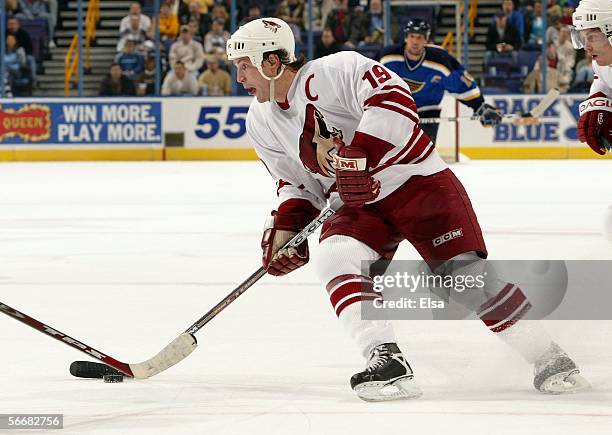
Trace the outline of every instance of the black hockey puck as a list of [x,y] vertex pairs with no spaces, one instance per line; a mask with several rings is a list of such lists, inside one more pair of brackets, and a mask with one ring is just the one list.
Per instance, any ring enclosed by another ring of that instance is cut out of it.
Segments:
[[107,374],[103,376],[103,379],[105,383],[119,383],[123,382],[123,375],[111,374]]

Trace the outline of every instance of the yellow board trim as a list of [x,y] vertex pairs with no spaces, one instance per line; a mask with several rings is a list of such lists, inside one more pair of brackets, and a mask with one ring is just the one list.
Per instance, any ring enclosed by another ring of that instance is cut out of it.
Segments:
[[258,156],[253,148],[223,148],[215,149],[193,148],[174,148],[170,147],[165,149],[165,160],[259,160]]
[[[183,160],[202,161],[211,160],[232,161],[259,160],[253,148],[184,148],[178,147],[162,149],[18,149],[0,149],[0,162],[57,161],[157,161],[170,160],[174,161]],[[588,147],[581,148],[560,146],[556,147],[468,147],[461,147],[461,153],[473,159],[612,159],[612,154],[601,156],[597,155]]]
[[163,160],[163,149],[75,149],[24,149],[16,148],[14,149],[0,149],[0,162],[53,161],[148,161]]
[[461,147],[460,152],[468,157],[472,159],[612,159],[612,154],[608,154],[604,156],[600,156],[595,153],[588,147],[583,148],[565,147],[561,146],[557,147],[469,147]]

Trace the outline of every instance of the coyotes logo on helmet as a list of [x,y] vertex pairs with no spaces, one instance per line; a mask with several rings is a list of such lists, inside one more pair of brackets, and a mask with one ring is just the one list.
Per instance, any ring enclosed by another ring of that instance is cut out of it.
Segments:
[[274,33],[276,33],[281,27],[281,25],[275,22],[267,20],[262,20],[262,22],[264,25],[264,27],[270,30]]
[[337,148],[343,145],[343,135],[341,130],[327,125],[323,115],[313,104],[307,104],[303,131],[300,137],[299,147],[300,151],[300,159],[306,168],[311,172],[319,174],[328,177],[333,177],[335,173],[333,165],[333,155],[337,153]]

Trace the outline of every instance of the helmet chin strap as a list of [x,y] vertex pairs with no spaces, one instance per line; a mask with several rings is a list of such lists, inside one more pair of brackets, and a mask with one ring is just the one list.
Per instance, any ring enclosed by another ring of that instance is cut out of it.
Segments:
[[285,65],[281,65],[281,68],[279,73],[275,76],[274,77],[270,77],[266,76],[260,68],[260,72],[264,78],[268,80],[270,82],[269,85],[269,101],[274,103],[275,99],[275,82],[283,73],[285,69]]

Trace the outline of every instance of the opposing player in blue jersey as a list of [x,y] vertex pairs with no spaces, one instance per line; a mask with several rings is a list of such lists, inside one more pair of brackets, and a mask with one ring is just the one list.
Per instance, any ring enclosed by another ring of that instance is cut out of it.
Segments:
[[[383,48],[380,61],[384,66],[396,73],[407,82],[410,88],[418,110],[419,118],[439,118],[441,111],[440,104],[446,90],[455,95],[457,99],[474,110],[474,114],[480,116],[480,121],[483,126],[494,126],[501,122],[502,116],[496,108],[484,102],[483,96],[477,84],[460,63],[455,58],[442,48],[427,44],[430,35],[431,27],[425,20],[415,18],[409,21],[404,29],[405,39],[403,43]],[[424,124],[420,126],[435,144],[439,123]]]

